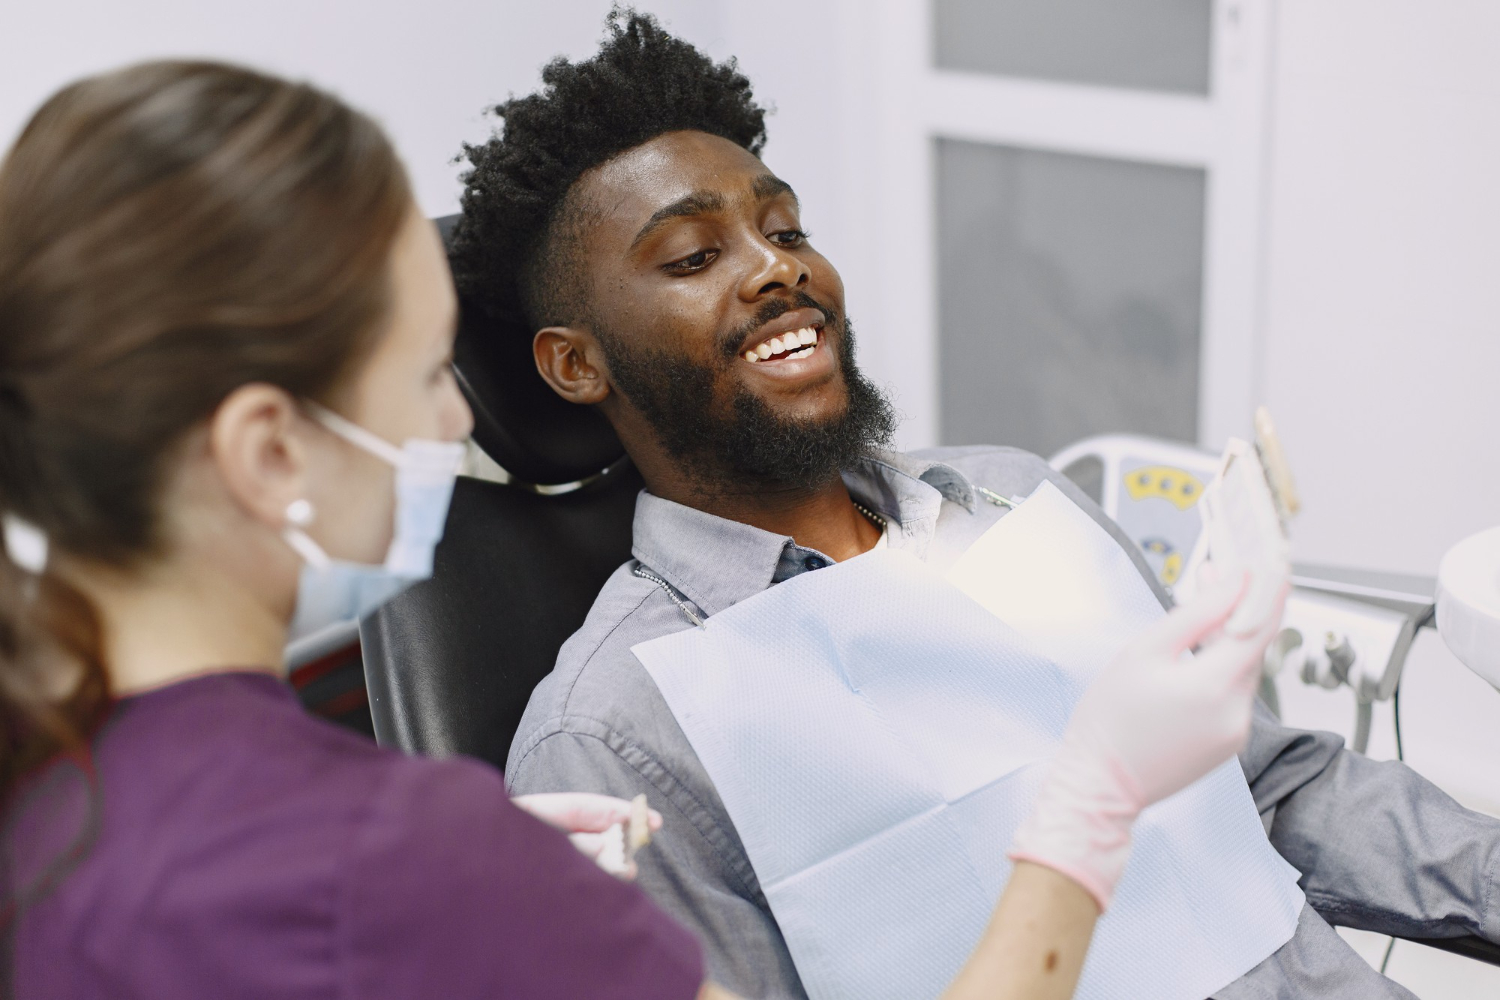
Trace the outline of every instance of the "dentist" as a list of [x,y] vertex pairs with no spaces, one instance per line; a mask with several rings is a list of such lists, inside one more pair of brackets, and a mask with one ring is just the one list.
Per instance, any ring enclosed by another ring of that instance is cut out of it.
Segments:
[[[0,501],[6,552],[0,560],[0,927],[4,980],[14,997],[714,997],[697,943],[631,885],[603,874],[555,829],[510,804],[500,774],[474,761],[405,758],[303,714],[283,678],[286,641],[369,611],[430,571],[471,418],[450,371],[456,304],[440,242],[414,205],[403,167],[372,121],[309,86],[213,63],[161,62],[85,80],[60,91],[37,112],[0,166]],[[1084,697],[1035,814],[1018,841],[1015,871],[991,926],[949,997],[1069,997],[1095,921],[1123,865],[1138,812],[1229,758],[1244,741],[1261,653],[1275,622],[1248,639],[1213,638],[1240,598],[1238,580],[1134,642]],[[615,799],[565,796],[522,803],[570,833],[598,832],[627,814]],[[1180,653],[1207,642],[1191,665]]]

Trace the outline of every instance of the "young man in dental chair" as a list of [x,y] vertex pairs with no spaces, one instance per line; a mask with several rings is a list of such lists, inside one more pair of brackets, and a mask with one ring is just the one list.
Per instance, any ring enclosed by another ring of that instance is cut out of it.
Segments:
[[[603,50],[586,62],[548,66],[544,91],[503,104],[504,135],[474,149],[454,251],[455,271],[468,300],[487,310],[498,333],[530,343],[540,374],[564,399],[601,410],[647,481],[636,510],[632,560],[615,573],[531,700],[505,771],[514,793],[588,789],[626,798],[645,792],[667,823],[640,863],[640,884],[703,939],[714,977],[745,997],[801,997],[847,956],[818,952],[816,925],[867,905],[859,886],[834,900],[798,898],[769,883],[756,848],[768,835],[735,777],[733,820],[727,778],[705,765],[701,733],[744,733],[729,702],[706,721],[675,712],[637,645],[692,630],[733,608],[743,623],[762,607],[806,632],[825,614],[832,630],[849,608],[765,603],[778,593],[817,595],[809,580],[859,577],[849,560],[878,548],[906,554],[941,575],[990,529],[1043,500],[1072,510],[1071,531],[1097,532],[1134,575],[1126,589],[1158,586],[1126,536],[1082,493],[1035,456],[1005,447],[950,448],[905,454],[883,450],[896,424],[889,404],[859,371],[839,274],[801,231],[796,195],[756,157],[765,137],[762,112],[732,64],[717,66],[646,18],[616,14]],[[1256,832],[1294,869],[1292,886],[1231,903],[1223,889],[1185,917],[1165,903],[1149,959],[1168,968],[1225,943],[1185,944],[1170,927],[1211,925],[1213,906],[1251,905],[1255,924],[1282,922],[1270,945],[1221,967],[1217,998],[1411,996],[1375,973],[1334,933],[1329,922],[1407,936],[1500,936],[1500,823],[1465,810],[1402,764],[1373,762],[1345,750],[1336,735],[1287,730],[1261,710],[1234,776]],[[909,926],[873,943],[852,930],[833,945],[900,978]],[[880,765],[818,756],[815,733],[769,733],[806,770]],[[863,833],[786,825],[768,833],[791,845],[834,835],[828,851],[844,860]],[[1176,831],[1209,869],[1235,867],[1215,834]],[[930,840],[886,868],[926,872]],[[1067,627],[1079,635],[1104,626],[1082,607]],[[779,747],[741,742],[734,765]],[[956,698],[947,709],[960,729],[970,706]],[[921,881],[903,900],[921,911]],[[939,660],[946,638],[931,636]],[[997,856],[1008,834],[994,832]]]

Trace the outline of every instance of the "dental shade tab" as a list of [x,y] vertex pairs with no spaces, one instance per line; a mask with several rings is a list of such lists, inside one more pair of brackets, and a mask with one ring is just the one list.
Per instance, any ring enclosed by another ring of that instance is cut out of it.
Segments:
[[1262,406],[1255,415],[1256,440],[1254,444],[1235,438],[1228,442],[1216,477],[1205,489],[1198,505],[1204,528],[1177,588],[1179,598],[1186,601],[1196,592],[1201,564],[1212,561],[1220,577],[1249,574],[1248,592],[1225,626],[1229,635],[1247,635],[1261,625],[1291,572],[1288,521],[1300,511],[1300,499],[1269,414]]
[[613,875],[626,875],[631,871],[637,852],[651,843],[649,816],[649,806],[646,795],[642,792],[631,801],[631,814],[628,821],[616,823],[603,833],[604,845],[596,861],[601,868]]

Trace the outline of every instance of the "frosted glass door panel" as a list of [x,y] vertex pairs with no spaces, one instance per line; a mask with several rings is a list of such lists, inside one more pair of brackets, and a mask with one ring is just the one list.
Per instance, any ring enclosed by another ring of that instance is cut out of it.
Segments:
[[1209,94],[1210,79],[1213,0],[934,0],[935,64],[940,68],[1103,86]]
[[944,444],[1010,443],[1046,455],[1091,433],[1135,432],[1188,441],[1196,440],[1203,274],[1205,176],[1204,171],[937,139],[940,434]]

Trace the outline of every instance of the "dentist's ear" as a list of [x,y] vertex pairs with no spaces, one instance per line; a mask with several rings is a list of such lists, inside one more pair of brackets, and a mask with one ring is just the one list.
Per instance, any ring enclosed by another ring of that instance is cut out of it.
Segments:
[[544,328],[536,333],[533,342],[533,354],[538,371],[546,382],[562,397],[570,402],[582,405],[596,405],[610,395],[610,384],[600,356],[602,352],[597,341],[591,333],[577,328],[553,326]]
[[218,406],[209,422],[207,444],[214,464],[228,493],[251,517],[279,530],[284,524],[288,505],[305,495],[308,458],[306,443],[301,432],[297,403],[284,389],[265,383],[251,383],[234,390]]

